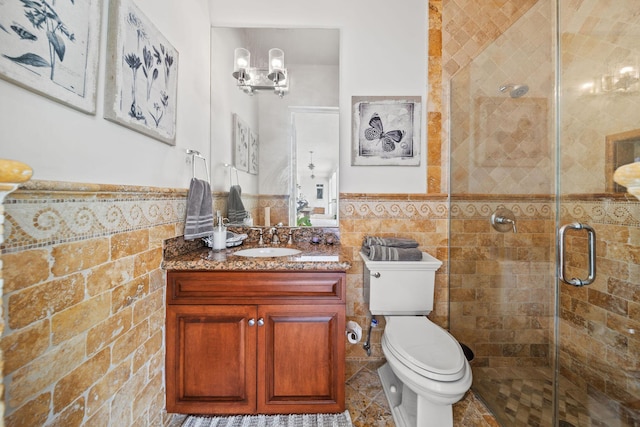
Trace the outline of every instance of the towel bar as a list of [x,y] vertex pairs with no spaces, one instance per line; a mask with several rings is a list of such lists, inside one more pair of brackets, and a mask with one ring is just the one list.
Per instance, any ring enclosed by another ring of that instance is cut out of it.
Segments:
[[187,154],[192,156],[192,178],[196,178],[196,174],[195,157],[199,158],[203,160],[207,177],[207,182],[211,185],[211,181],[210,174],[207,162],[205,157],[203,157],[199,151],[191,149],[186,149]]

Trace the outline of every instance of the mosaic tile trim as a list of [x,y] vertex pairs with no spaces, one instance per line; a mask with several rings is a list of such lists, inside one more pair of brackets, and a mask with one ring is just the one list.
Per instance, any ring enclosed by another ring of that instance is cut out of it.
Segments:
[[602,224],[617,225],[621,225],[633,227],[640,227],[640,202],[636,201],[595,200],[591,201],[563,202],[561,206],[561,217],[563,218],[568,216],[578,221]]
[[343,218],[414,218],[418,217],[436,219],[446,219],[448,215],[448,202],[438,201],[380,201],[372,200],[350,201],[340,200],[340,217]]
[[516,217],[525,217],[529,219],[552,219],[554,215],[554,208],[552,204],[545,202],[517,202],[497,201],[493,202],[461,201],[457,201],[451,203],[451,217],[457,219],[469,219],[486,218],[492,214],[500,207],[505,207],[513,212]]
[[5,202],[5,240],[1,248],[3,252],[12,252],[66,242],[88,239],[128,231],[181,222],[185,219],[186,192],[154,193],[134,193],[125,189],[121,192],[105,192],[92,188],[84,192],[77,190],[71,192],[63,191],[21,190]]
[[[640,202],[621,200],[583,200],[581,201],[566,201],[561,203],[561,218],[569,217],[577,221],[603,224],[640,227]],[[555,206],[553,202],[520,202],[510,202],[503,200],[493,202],[468,200],[451,202],[451,217],[457,219],[487,218],[499,207],[503,206],[513,211],[517,217],[525,217],[531,219],[553,219],[555,215]]]

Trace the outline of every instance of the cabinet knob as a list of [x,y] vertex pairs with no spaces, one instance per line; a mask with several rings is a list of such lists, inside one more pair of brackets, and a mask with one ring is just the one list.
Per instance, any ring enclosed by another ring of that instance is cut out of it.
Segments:
[[375,278],[380,278],[381,276],[382,275],[378,272],[371,274],[371,276]]
[[265,323],[263,318],[259,318],[258,321],[258,326],[263,326],[264,324]]
[[250,320],[249,318],[248,325],[250,326],[254,326],[256,322],[255,319],[251,318]]

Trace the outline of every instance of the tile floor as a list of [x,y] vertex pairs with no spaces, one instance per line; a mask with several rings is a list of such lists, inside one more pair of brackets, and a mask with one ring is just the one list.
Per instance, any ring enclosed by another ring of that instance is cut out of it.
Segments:
[[[390,409],[386,400],[376,369],[381,366],[383,362],[358,361],[347,361],[346,406],[350,413],[354,427],[395,427]],[[469,391],[463,400],[454,405],[454,427],[500,427],[500,425],[479,400],[472,391]]]
[[[546,427],[552,425],[553,407],[553,392],[552,371],[550,367],[529,368],[519,367],[515,368],[503,367],[493,368],[477,366],[474,370],[474,389],[491,402],[496,417],[504,426],[525,427]],[[560,426],[569,427],[640,427],[639,411],[631,405],[624,407],[610,397],[599,394],[593,389],[589,394],[586,389],[574,385],[566,377],[561,377],[559,384],[560,397],[558,411]]]

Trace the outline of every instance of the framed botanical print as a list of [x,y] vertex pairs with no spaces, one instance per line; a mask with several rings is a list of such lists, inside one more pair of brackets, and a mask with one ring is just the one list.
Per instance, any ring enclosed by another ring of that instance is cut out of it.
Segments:
[[67,1],[49,2],[23,0],[0,1],[0,77],[25,88],[86,113],[95,114],[96,108],[96,96],[102,8],[102,0]]
[[234,163],[234,167],[238,170],[248,172],[249,168],[249,157],[250,135],[250,130],[248,126],[237,114],[233,114],[233,141]]
[[178,52],[131,0],[110,0],[109,35],[107,50],[108,64],[105,88],[104,115],[107,119],[171,145],[175,145],[177,108]]
[[248,172],[251,174],[258,175],[259,154],[258,137],[252,130],[249,130],[249,141],[248,164]]

